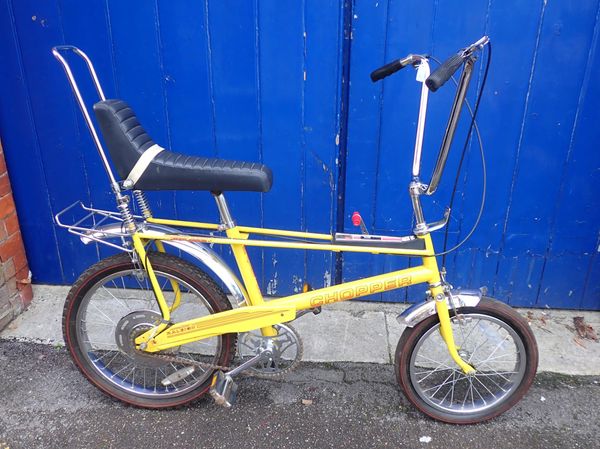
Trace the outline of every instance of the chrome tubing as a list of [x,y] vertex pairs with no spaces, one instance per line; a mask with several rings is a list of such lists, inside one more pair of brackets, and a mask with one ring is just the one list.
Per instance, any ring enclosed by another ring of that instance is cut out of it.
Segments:
[[214,198],[216,202],[219,212],[222,226],[226,229],[230,229],[236,226],[236,225],[231,215],[226,201],[224,196],[221,192],[219,193],[213,193]]
[[465,61],[464,68],[461,75],[453,104],[441,146],[433,173],[427,189],[423,194],[432,195],[437,189],[447,161],[449,150],[453,140],[464,101],[471,79],[474,63],[474,59],[470,57]]
[[424,81],[430,76],[430,67],[427,58],[416,55],[414,57],[420,57],[420,62],[417,71],[417,81],[422,83],[419,112],[417,126],[413,160],[412,173],[413,178],[417,179],[420,174],[421,157],[424,134],[429,90]]
[[106,153],[101,143],[86,106],[74,76],[69,65],[61,53],[61,51],[72,51],[83,59],[86,64],[100,99],[104,101],[106,99],[103,91],[92,63],[88,56],[78,48],[73,46],[57,46],[52,48],[52,52],[54,56],[62,65],[78,104],[83,115],[87,126],[92,136],[93,141],[99,153],[106,172],[109,177],[113,191],[118,195],[120,192],[120,188],[113,173],[107,158]]

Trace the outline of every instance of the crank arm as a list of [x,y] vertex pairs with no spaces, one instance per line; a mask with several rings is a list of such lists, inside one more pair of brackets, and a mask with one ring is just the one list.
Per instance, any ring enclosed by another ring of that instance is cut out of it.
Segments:
[[239,374],[245,370],[250,368],[256,365],[262,361],[272,357],[273,353],[269,350],[265,350],[233,369],[227,372],[226,375],[232,378],[233,377]]
[[228,372],[218,371],[214,374],[209,392],[215,401],[216,404],[229,408],[233,406],[237,399],[238,385],[234,382],[233,377],[239,374],[245,370],[254,366],[262,361],[272,357],[272,351],[267,349],[258,354],[240,365],[234,369]]

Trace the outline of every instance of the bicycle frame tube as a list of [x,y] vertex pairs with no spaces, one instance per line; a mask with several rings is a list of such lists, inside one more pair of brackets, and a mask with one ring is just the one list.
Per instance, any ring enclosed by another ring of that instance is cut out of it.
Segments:
[[[251,305],[237,309],[171,325],[166,332],[154,332],[155,336],[149,340],[150,331],[136,339],[136,344],[147,343],[145,351],[154,352],[217,335],[233,332],[242,332],[256,328],[269,329],[274,325],[295,319],[298,311],[310,309],[337,302],[344,301],[426,282],[432,285],[439,284],[440,280],[436,259],[432,256],[423,257],[422,265],[315,290],[265,302],[261,295],[249,260],[245,254],[245,249],[242,244],[234,252],[241,273],[245,283],[247,278],[256,283],[257,292],[251,294],[252,286],[246,284]],[[137,241],[136,250],[144,252],[143,238],[139,234],[134,236]],[[162,294],[157,300],[161,306],[161,311],[170,309]],[[432,239],[428,235],[423,237],[428,251],[432,253]],[[146,267],[151,269],[150,263],[146,260]]]
[[[265,336],[276,335],[274,325],[294,320],[297,316],[297,312],[339,302],[422,283],[429,283],[431,296],[436,298],[436,307],[441,325],[441,334],[447,345],[450,355],[466,374],[474,369],[462,360],[457,351],[451,329],[448,309],[433,248],[431,237],[428,233],[420,237],[425,243],[422,259],[422,265],[306,292],[265,302],[260,291],[252,266],[246,252],[248,234],[241,233],[235,225],[226,231],[231,246],[248,294],[249,305],[237,309],[177,323],[165,330],[167,324],[161,324],[157,330],[149,331],[136,338],[136,344],[143,345],[145,351],[156,352],[184,344],[227,333],[238,333],[260,328]],[[180,239],[186,236],[157,236],[145,233],[135,233],[134,239],[136,250],[141,259],[145,259],[145,252],[143,242],[147,240]],[[161,292],[157,297],[161,311],[170,309]],[[331,245],[313,244],[304,249],[328,250]],[[156,277],[151,274],[150,278],[154,289],[160,291]],[[364,248],[353,248],[349,246],[341,249],[351,251]],[[146,261],[145,266],[147,270],[152,270],[150,262]],[[291,243],[285,243],[286,247],[293,247]]]

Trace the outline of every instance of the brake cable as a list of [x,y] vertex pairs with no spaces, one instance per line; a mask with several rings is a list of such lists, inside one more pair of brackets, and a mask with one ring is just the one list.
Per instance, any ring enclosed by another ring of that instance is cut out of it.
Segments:
[[[487,59],[482,81],[475,103],[475,107],[473,109],[465,96],[464,102],[468,110],[471,117],[469,128],[462,151],[461,156],[457,170],[450,201],[449,208],[452,209],[463,163],[465,158],[466,152],[474,130],[478,141],[482,165],[482,195],[481,202],[478,214],[474,224],[466,236],[460,242],[450,249],[447,249],[449,226],[445,228],[443,251],[439,253],[435,253],[434,256],[442,256],[442,267],[445,267],[446,255],[458,249],[472,236],[479,224],[484,210],[487,186],[487,175],[484,150],[480,131],[476,120],[476,116],[478,112],[483,91],[487,80],[492,54],[491,42],[487,43]],[[442,64],[436,57],[429,57],[439,65]],[[454,84],[458,87],[458,82],[453,75],[451,78]]]

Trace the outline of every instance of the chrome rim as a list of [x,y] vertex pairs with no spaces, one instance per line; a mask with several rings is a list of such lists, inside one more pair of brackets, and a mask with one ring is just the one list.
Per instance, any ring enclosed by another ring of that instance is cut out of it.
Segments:
[[476,373],[469,376],[464,373],[451,358],[439,331],[439,323],[432,327],[419,339],[411,356],[410,365],[410,380],[417,394],[430,406],[440,411],[451,414],[476,414],[490,409],[505,401],[520,384],[525,374],[526,354],[522,340],[512,327],[497,318],[482,314],[463,314],[451,319],[454,337],[460,355],[476,369]]
[[[103,278],[88,291],[79,308],[76,319],[76,330],[79,348],[95,371],[106,381],[115,387],[128,393],[143,397],[157,397],[166,398],[183,394],[196,388],[206,381],[213,372],[196,366],[193,372],[168,385],[163,385],[162,379],[191,365],[160,360],[135,350],[131,339],[156,325],[160,312],[145,272],[141,270],[127,269]],[[172,281],[177,282],[182,293],[180,305],[171,312],[171,321],[178,322],[205,316],[214,312],[212,307],[203,295],[180,278],[154,270],[169,307],[173,305],[175,295],[170,287]],[[222,337],[213,337],[160,352],[195,361],[217,364],[222,344]]]

